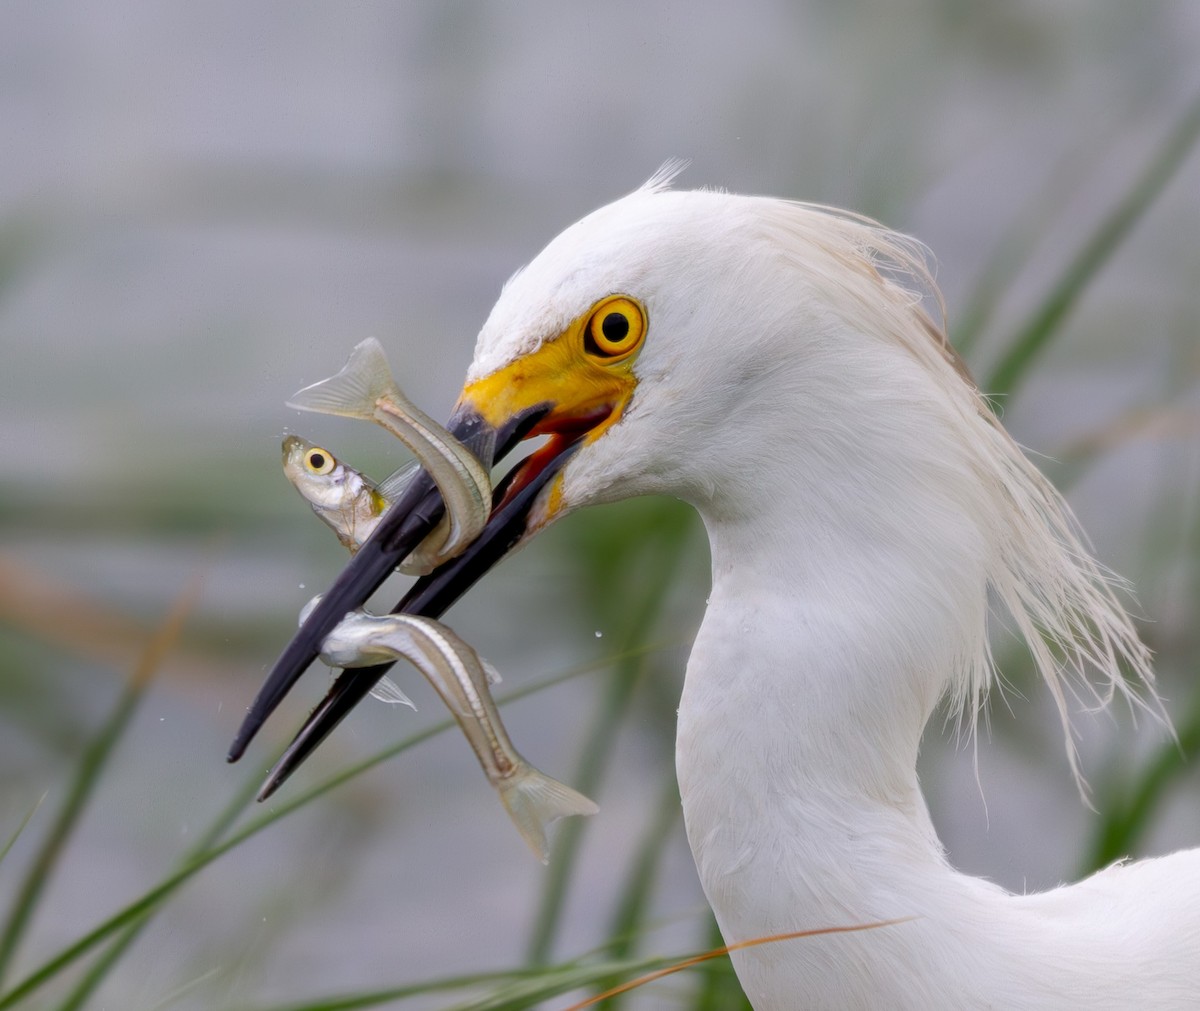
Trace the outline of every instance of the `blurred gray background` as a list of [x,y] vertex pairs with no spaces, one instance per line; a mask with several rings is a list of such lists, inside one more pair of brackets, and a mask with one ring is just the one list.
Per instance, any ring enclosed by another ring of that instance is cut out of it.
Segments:
[[[844,205],[919,237],[934,251],[953,329],[996,251],[1016,236],[1017,267],[969,361],[982,376],[1073,253],[1150,159],[1200,87],[1200,4],[1111,0],[669,3],[110,3],[91,5],[13,0],[0,14],[0,845],[43,793],[48,799],[0,868],[1,910],[55,805],[83,737],[103,718],[146,635],[192,576],[204,572],[202,599],[115,759],[40,908],[19,965],[32,967],[156,881],[245,778],[261,772],[328,683],[315,668],[238,767],[223,758],[240,716],[308,598],[333,580],[344,554],[282,478],[278,445],[285,428],[318,440],[379,477],[403,459],[383,431],[285,409],[293,391],[335,371],[359,339],[380,337],[407,392],[436,417],[456,396],[479,327],[504,280],[570,221],[637,186],[669,157],[692,159],[678,186],[710,186]],[[98,1007],[243,1007],[521,963],[545,871],[530,857],[456,731],[431,741],[325,797],[210,867],[171,903],[106,984]],[[1134,582],[1173,708],[1194,697],[1200,477],[1200,158],[1190,158],[1089,289],[1005,417],[1021,443],[1059,461],[1088,456],[1070,496],[1102,559]],[[1016,889],[1049,887],[1077,872],[1096,822],[1074,791],[1046,693],[1034,685],[993,700],[992,733],[981,736],[978,786],[970,748],[931,725],[922,774],[953,862]],[[573,956],[601,943],[632,852],[656,811],[671,761],[670,703],[703,602],[707,559],[698,546],[654,629],[658,699],[624,724],[573,881],[555,953]],[[586,585],[586,516],[572,517],[492,575],[448,619],[517,686],[616,650]],[[504,709],[513,740],[544,771],[571,782],[580,739],[606,683],[606,667]],[[421,712],[364,705],[283,791],[296,791],[440,717],[438,702],[411,671],[403,677]],[[657,931],[644,949],[686,952],[702,944],[702,899],[678,823],[652,891]],[[1115,749],[1128,721],[1080,718],[1079,733],[1096,794],[1162,743],[1153,728]],[[1148,850],[1200,842],[1194,775],[1155,818]],[[641,1006],[672,1006],[668,988],[646,994]]]

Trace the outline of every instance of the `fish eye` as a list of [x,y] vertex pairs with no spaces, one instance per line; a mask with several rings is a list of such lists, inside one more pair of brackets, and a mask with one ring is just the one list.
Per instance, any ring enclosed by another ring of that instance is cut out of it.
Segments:
[[623,359],[639,347],[646,332],[646,314],[640,303],[629,297],[618,295],[603,300],[594,307],[584,330],[584,347],[589,354],[610,361]]
[[326,451],[318,447],[314,447],[305,452],[304,463],[307,470],[314,475],[322,476],[331,472],[335,465],[335,459]]

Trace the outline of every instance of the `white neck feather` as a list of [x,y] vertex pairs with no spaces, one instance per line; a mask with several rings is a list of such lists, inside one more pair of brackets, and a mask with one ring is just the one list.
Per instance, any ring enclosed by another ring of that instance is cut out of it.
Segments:
[[[877,930],[768,944],[734,955],[740,979],[756,1007],[1058,1007],[1090,999],[1097,1006],[1128,1006],[1138,1002],[1137,975],[1176,947],[1154,933],[1154,944],[1133,950],[1120,925],[1099,917],[1077,887],[1023,900],[951,869],[944,857],[917,782],[915,763],[922,732],[941,696],[989,676],[986,636],[989,587],[1009,602],[1027,599],[1008,585],[1022,573],[1025,526],[1058,548],[1042,565],[1078,564],[1077,569],[1042,578],[1037,594],[1065,586],[1064,594],[1021,611],[1018,627],[1065,614],[1051,634],[1076,638],[1084,655],[1123,647],[1131,631],[1087,560],[1073,562],[1055,526],[1039,514],[1005,522],[1002,514],[1029,491],[999,464],[984,474],[970,453],[978,432],[957,438],[953,422],[929,409],[931,390],[922,366],[899,353],[885,363],[888,384],[872,386],[860,371],[831,393],[830,418],[853,415],[852,447],[830,452],[829,434],[811,431],[822,406],[798,412],[782,390],[755,399],[767,418],[753,440],[705,458],[730,460],[747,475],[771,475],[769,486],[746,481],[733,471],[688,494],[704,518],[712,548],[713,588],[689,664],[679,712],[677,768],[689,838],[703,885],[728,942],[805,929],[915,918]],[[1110,899],[1122,918],[1139,915],[1127,886]],[[1105,603],[1085,615],[1099,631],[1080,630],[1080,599]],[[1012,447],[988,418],[980,428]],[[1004,467],[1028,466],[1013,447]],[[1059,670],[1052,667],[1042,673],[1056,686]],[[1039,506],[1058,509],[1053,492]],[[921,427],[898,428],[898,417]]]

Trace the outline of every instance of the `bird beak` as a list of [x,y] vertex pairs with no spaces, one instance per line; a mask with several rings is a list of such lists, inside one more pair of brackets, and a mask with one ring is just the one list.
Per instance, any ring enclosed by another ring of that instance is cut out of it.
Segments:
[[[583,368],[561,338],[466,386],[446,427],[490,469],[525,438],[548,436],[547,442],[522,460],[495,486],[491,513],[484,529],[465,551],[417,581],[392,611],[437,618],[513,548],[550,522],[562,510],[561,482],[554,481],[573,454],[619,419],[635,385],[630,371]],[[397,566],[435,528],[445,509],[441,496],[429,475],[422,470],[401,500],[394,504],[302,625],[275,664],[246,715],[227,757],[230,762],[239,759],[258,730],[319,653],[322,642],[347,613],[361,606]],[[291,774],[350,710],[367,696],[389,665],[344,670],[269,775],[259,795],[264,800]]]

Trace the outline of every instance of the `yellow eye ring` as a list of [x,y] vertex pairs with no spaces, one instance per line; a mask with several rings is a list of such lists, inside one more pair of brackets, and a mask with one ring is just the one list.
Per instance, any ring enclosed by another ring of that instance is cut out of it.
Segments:
[[314,475],[323,476],[328,474],[334,469],[336,462],[333,456],[323,449],[314,446],[304,454],[304,464],[307,470]]
[[624,359],[640,346],[646,331],[646,315],[641,305],[630,297],[617,295],[606,299],[595,305],[584,329],[584,347],[589,354],[610,361]]

